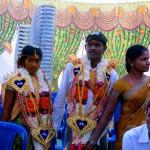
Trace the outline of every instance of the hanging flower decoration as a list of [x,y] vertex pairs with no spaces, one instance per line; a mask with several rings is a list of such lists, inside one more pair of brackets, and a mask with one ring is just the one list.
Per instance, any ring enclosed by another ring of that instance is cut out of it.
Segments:
[[67,9],[69,13],[73,15],[74,14],[77,12],[77,8],[74,6],[69,6],[71,7],[67,7],[69,8]]
[[97,16],[101,13],[100,12],[99,8],[91,8],[91,12],[93,16]]
[[120,18],[124,15],[124,11],[122,7],[118,7],[114,9],[115,13],[115,15],[119,18]]
[[68,36],[65,41],[68,42],[70,41],[70,38]]
[[137,8],[137,11],[143,15],[144,15],[147,10],[147,7],[145,6],[139,6],[141,7]]
[[136,39],[136,43],[140,43],[140,39],[141,41],[140,37],[137,37]]
[[70,28],[70,34],[74,34],[75,30],[72,28]]
[[5,42],[4,41],[3,46],[10,54],[12,52],[12,48],[11,43],[7,42]]
[[139,31],[141,35],[144,35],[145,32],[144,29],[140,29],[140,31]]
[[30,9],[32,7],[32,3],[31,0],[24,0],[24,6],[26,9]]
[[116,36],[120,36],[121,35],[121,31],[119,30],[118,29],[115,33]]

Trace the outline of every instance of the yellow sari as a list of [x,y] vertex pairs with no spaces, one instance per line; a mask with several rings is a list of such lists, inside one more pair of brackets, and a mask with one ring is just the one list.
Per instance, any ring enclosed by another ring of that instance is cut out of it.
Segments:
[[139,125],[143,123],[145,119],[145,106],[149,100],[150,96],[150,79],[149,77],[145,77],[142,81],[133,86],[128,81],[121,79],[116,82],[113,87],[113,91],[115,91],[116,95],[117,97],[117,95],[121,96],[122,108],[119,121],[117,125],[117,140],[115,144],[115,150],[122,150],[122,138],[125,131],[129,129]]

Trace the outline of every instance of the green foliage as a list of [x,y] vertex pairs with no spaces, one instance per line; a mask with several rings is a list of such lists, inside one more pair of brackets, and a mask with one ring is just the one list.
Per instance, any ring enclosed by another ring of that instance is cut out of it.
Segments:
[[[105,53],[104,57],[110,60],[114,60],[117,66],[116,65],[116,70],[117,70],[120,76],[121,76],[126,73],[124,59],[127,48],[132,45],[137,44],[141,44],[149,48],[150,44],[150,39],[149,41],[150,33],[150,28],[149,28],[144,25],[142,25],[137,28],[133,30],[127,30],[123,28],[119,27],[118,27],[111,31],[102,31],[106,36],[108,39],[107,49]],[[54,55],[53,64],[53,84],[52,89],[53,91],[57,91],[57,84],[58,78],[60,74],[64,69],[66,65],[67,58],[69,54],[76,54],[77,51],[81,42],[85,36],[89,33],[94,31],[98,31],[100,30],[94,27],[93,29],[84,31],[76,28],[74,25],[71,25],[65,28],[56,28],[55,39]],[[6,12],[1,16],[0,17],[0,54],[2,54],[4,50],[3,43],[6,42],[11,42],[15,32],[19,24],[30,24],[31,20],[30,18],[26,18],[26,19],[20,22],[19,22],[13,18]]]
[[55,40],[54,57],[54,61],[53,82],[53,86],[52,90],[57,90],[57,81],[59,76],[61,72],[65,67],[68,55],[71,54],[76,54],[76,50],[77,51],[83,36],[83,32],[75,27],[75,26],[72,25],[68,27],[63,29],[62,28],[58,28],[56,29]]
[[19,22],[10,16],[10,14],[6,13],[5,13],[1,16],[0,17],[0,54],[2,54],[4,50],[5,50],[3,46],[4,42],[8,42],[11,43],[13,37],[18,25],[21,24],[26,24],[31,22],[32,21],[28,18],[27,18],[21,22]]
[[[102,31],[106,36],[108,38],[107,49],[105,53],[104,57],[115,62],[116,66],[116,69],[120,76],[124,75],[126,72],[125,66],[125,62],[124,60],[126,51],[129,46],[136,44],[141,44],[147,47],[149,47],[150,43],[149,36],[150,38],[150,29],[143,25],[142,25],[137,28],[133,30],[127,30],[123,28],[119,27],[111,31],[104,32]],[[55,37],[56,39],[55,43],[54,60],[54,65],[53,82],[53,86],[52,90],[57,91],[57,82],[59,75],[64,68],[65,68],[67,57],[70,54],[76,54],[77,51],[83,36],[86,36],[89,32],[98,31],[100,30],[96,29],[92,29],[87,31],[83,31],[78,29],[74,26],[73,25],[63,29],[57,28]]]

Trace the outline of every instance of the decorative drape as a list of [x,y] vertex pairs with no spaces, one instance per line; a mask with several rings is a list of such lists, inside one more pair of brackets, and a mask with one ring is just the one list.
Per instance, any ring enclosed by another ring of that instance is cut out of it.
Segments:
[[125,11],[122,7],[116,8],[112,9],[114,10],[107,11],[103,11],[97,8],[92,8],[88,11],[84,11],[84,12],[77,10],[77,8],[75,7],[69,7],[68,9],[64,10],[58,10],[57,13],[57,18],[56,23],[57,27],[62,28],[64,28],[70,25],[70,24],[74,24],[78,29],[83,30],[89,30],[92,28],[96,27],[101,30],[106,31],[110,31],[118,27],[121,27],[128,30],[132,30],[138,27],[143,24],[148,27],[150,28],[150,10],[145,6],[140,6],[135,10],[131,10]]
[[[104,33],[108,39],[107,52],[106,50],[105,57],[109,59],[114,60],[117,66],[117,71],[121,77],[125,72],[124,58],[126,51],[128,47],[134,44],[140,44],[150,47],[150,10],[147,5],[140,5],[135,9],[127,10],[123,7],[115,7],[112,9],[104,11],[100,8],[93,7],[86,11],[82,11],[78,9],[74,6],[69,6],[65,9],[61,10],[57,8],[56,25],[55,42],[54,55],[54,59],[53,86],[52,90],[57,90],[57,83],[58,77],[62,70],[65,68],[67,56],[72,53],[76,54],[80,43],[87,34],[92,31],[100,31]],[[37,6],[34,6],[26,0],[24,3],[15,2],[13,3],[10,1],[8,4],[8,0],[1,0],[0,5],[0,55],[6,47],[6,43],[10,43],[17,27],[21,23],[30,24],[34,11]]]
[[120,76],[121,76],[126,73],[124,61],[126,51],[129,46],[136,44],[141,44],[149,48],[150,44],[150,39],[149,41],[150,35],[150,28],[146,27],[145,25],[141,25],[138,27],[132,30],[127,30],[121,27],[120,26],[110,31],[103,31],[97,28],[93,28],[90,30],[85,30],[83,31],[76,28],[75,25],[71,25],[65,28],[57,28],[56,33],[56,37],[54,53],[54,71],[53,75],[54,83],[53,90],[57,90],[57,84],[58,77],[61,72],[65,67],[67,58],[68,55],[74,53],[75,55],[77,51],[81,41],[83,40],[82,38],[86,36],[89,32],[94,31],[100,31],[104,33],[108,39],[108,43],[106,52],[105,53],[104,57],[115,62],[116,66],[116,70],[117,70]]
[[19,24],[30,24],[31,20],[31,17],[33,13],[33,8],[29,8],[27,7],[22,3],[16,3],[18,2],[12,3],[11,0],[9,4],[7,0],[1,0],[0,3],[0,55],[6,48],[8,51],[8,46],[9,48],[10,53],[11,51],[10,44],[16,30]]

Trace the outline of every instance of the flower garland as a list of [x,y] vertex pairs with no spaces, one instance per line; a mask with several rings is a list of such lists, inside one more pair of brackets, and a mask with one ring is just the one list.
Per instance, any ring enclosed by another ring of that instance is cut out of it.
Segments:
[[[102,60],[98,64],[96,68],[96,81],[99,82],[104,82],[105,80],[104,72],[108,71],[107,70],[107,67],[108,61],[106,61],[106,60],[102,58]],[[84,67],[83,70],[85,76],[84,78],[87,82],[90,78],[90,74],[91,66],[90,61],[87,57],[86,54],[84,57],[83,55],[82,62]],[[79,79],[80,80],[82,80],[82,76],[80,74]]]
[[[110,84],[110,75],[112,67],[111,63],[103,59],[98,63],[96,68],[93,70],[91,67],[90,60],[86,57],[88,56],[85,56],[81,59],[77,59],[73,61],[74,67],[72,71],[73,77],[73,82],[68,94],[68,97],[69,117],[67,121],[69,125],[73,130],[75,134],[74,133],[74,138],[72,143],[77,144],[85,144],[88,140],[90,136],[92,130],[95,128],[96,124],[95,120],[97,120],[97,119],[103,110],[103,106],[106,100],[105,100],[108,93],[108,91]],[[93,95],[93,101],[89,102],[88,95],[89,97],[89,92],[91,93],[92,91]],[[90,107],[87,109],[87,103],[91,103],[88,107]]]
[[[49,87],[46,77],[43,72],[39,69],[36,73],[36,75],[39,85],[39,93],[42,93],[44,91],[49,92]],[[26,69],[25,68],[21,68],[18,70],[18,74],[25,76],[28,78],[29,82],[30,91],[34,93],[33,81],[32,80],[30,75]]]
[[24,118],[26,122],[30,128],[30,131],[33,138],[34,148],[37,149],[47,149],[49,148],[51,139],[55,136],[55,131],[52,124],[52,105],[50,101],[49,93],[50,89],[49,88],[48,81],[45,76],[43,72],[40,70],[38,70],[35,76],[37,79],[38,83],[38,87],[39,97],[37,98],[35,94],[34,84],[32,79],[30,75],[26,69],[22,68],[20,70],[19,68],[17,75],[13,76],[10,80],[9,82],[10,86],[11,87],[17,91],[17,99],[20,105]]
[[[79,102],[80,93],[82,93],[82,104],[85,105],[86,105],[88,98],[88,94],[89,90],[93,93],[93,97],[94,101],[92,101],[96,104],[98,99],[102,99],[106,92],[109,85],[109,80],[107,76],[110,76],[111,68],[112,70],[111,64],[107,61],[103,59],[101,61],[94,70],[94,73],[91,71],[91,67],[89,59],[88,60],[87,56],[83,56],[82,60],[77,59],[73,61],[74,67],[73,69],[79,68],[80,66],[80,70],[77,76],[72,73],[74,79],[73,80],[72,86],[69,91],[68,96],[68,102],[70,103],[74,103]],[[89,82],[91,79],[92,78],[95,78],[95,82],[93,87],[91,88],[90,82]],[[69,109],[71,115],[71,110],[72,112],[75,110]],[[92,72],[93,76],[93,77],[91,76],[91,72]],[[72,108],[74,108],[73,106]]]

